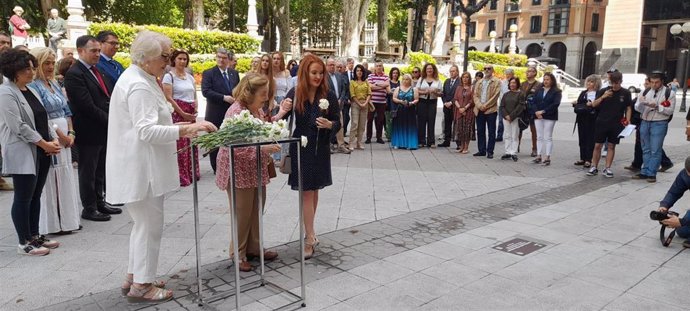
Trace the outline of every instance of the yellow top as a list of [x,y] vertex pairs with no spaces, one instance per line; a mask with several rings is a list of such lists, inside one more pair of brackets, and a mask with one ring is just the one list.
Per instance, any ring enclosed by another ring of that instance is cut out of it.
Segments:
[[350,93],[352,98],[355,99],[360,100],[364,100],[369,96],[371,95],[371,89],[367,81],[359,81],[354,80],[350,81]]

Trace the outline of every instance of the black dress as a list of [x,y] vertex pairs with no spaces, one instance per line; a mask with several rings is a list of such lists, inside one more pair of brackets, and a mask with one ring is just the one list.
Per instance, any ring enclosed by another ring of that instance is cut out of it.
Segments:
[[[301,166],[303,189],[304,191],[317,190],[321,189],[332,184],[332,180],[330,154],[330,138],[332,132],[336,132],[341,128],[339,112],[339,106],[337,98],[333,92],[329,91],[327,98],[329,102],[329,107],[326,118],[333,122],[332,129],[318,129],[316,125],[316,120],[321,114],[318,104],[320,99],[317,94],[313,104],[303,99],[305,109],[304,113],[294,112],[295,120],[294,131],[291,136],[297,138],[305,135],[308,139],[308,145],[301,149]],[[291,144],[290,148],[291,166],[293,171],[289,176],[288,183],[293,190],[298,190],[297,157],[297,144]],[[294,99],[295,89],[293,88],[287,93],[286,98]],[[318,143],[316,143],[318,134]]]

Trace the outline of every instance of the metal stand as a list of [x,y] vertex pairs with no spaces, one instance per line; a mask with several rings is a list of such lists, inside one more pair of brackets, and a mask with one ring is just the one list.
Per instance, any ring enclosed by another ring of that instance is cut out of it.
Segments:
[[[304,246],[303,207],[301,161],[301,138],[291,138],[278,141],[277,143],[297,144],[297,167],[299,195],[300,259],[300,273],[301,295],[297,295],[265,279],[264,245],[263,240],[263,194],[260,146],[272,144],[277,142],[244,143],[229,145],[230,153],[230,162],[231,182],[228,187],[232,187],[231,216],[234,269],[235,267],[235,289],[221,292],[204,299],[202,292],[202,284],[200,262],[198,188],[196,178],[193,178],[193,197],[196,252],[197,294],[197,302],[200,307],[212,302],[235,296],[236,310],[241,310],[240,299],[240,293],[265,286],[274,290],[276,294],[285,293],[297,300],[273,310],[281,310],[306,306],[306,291],[304,269],[305,264],[304,253]],[[258,183],[257,191],[258,199],[259,235],[260,279],[243,285],[241,284],[239,266],[237,205],[236,200],[235,181],[234,152],[235,148],[248,148],[256,148],[257,179]],[[192,171],[196,172],[196,162],[192,160]],[[192,159],[195,155],[195,148],[192,148]]]

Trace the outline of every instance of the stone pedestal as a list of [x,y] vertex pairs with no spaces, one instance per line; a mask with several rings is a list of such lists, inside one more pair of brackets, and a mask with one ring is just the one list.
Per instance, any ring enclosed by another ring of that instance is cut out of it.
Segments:
[[[81,36],[88,34],[88,29],[90,22],[86,21],[83,15],[84,12],[81,0],[69,0],[66,8],[69,14],[70,14],[67,19],[67,38],[69,39],[64,42],[63,47],[69,47],[76,48],[76,39]],[[76,52],[74,57],[77,57]]]

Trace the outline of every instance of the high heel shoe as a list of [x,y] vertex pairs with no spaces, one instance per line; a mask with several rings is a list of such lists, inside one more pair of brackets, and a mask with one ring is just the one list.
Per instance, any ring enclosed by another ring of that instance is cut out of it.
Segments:
[[314,236],[312,242],[310,243],[306,237],[305,240],[305,244],[304,257],[306,260],[311,259],[314,255],[316,247],[319,243],[318,237]]

